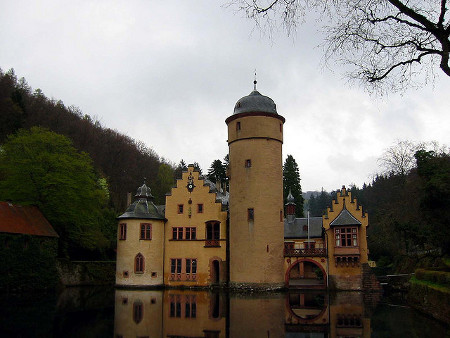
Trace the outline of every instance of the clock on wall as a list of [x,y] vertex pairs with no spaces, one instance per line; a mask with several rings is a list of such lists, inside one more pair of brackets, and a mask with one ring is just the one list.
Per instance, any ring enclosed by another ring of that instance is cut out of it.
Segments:
[[192,172],[190,172],[188,177],[188,181],[187,188],[189,192],[192,192],[195,187],[193,180],[193,177]]

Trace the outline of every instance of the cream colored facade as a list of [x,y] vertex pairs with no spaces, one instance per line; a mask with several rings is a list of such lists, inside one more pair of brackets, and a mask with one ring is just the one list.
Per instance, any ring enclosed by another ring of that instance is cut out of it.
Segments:
[[174,290],[165,291],[159,290],[116,290],[115,297],[115,314],[114,337],[212,337],[217,338],[226,337],[226,322],[225,303],[221,295],[208,293],[204,291]]
[[115,337],[163,337],[163,294],[161,291],[135,290],[116,290],[115,295],[115,322],[114,329]]
[[[127,219],[119,221],[119,230],[117,244],[116,277],[116,284],[123,286],[143,286],[141,285],[154,286],[163,285],[163,266],[164,236],[164,220],[134,219]],[[141,225],[151,225],[151,239],[140,239]],[[136,271],[136,259],[137,255],[142,255],[143,259],[143,272]],[[120,233],[120,228],[126,225],[126,238],[121,240]]]
[[[194,170],[194,166],[189,166],[187,172],[183,172],[181,180],[177,180],[177,185],[166,198],[166,209],[165,213],[167,220],[165,232],[164,284],[172,286],[207,286],[213,284],[223,284],[226,278],[227,211],[223,210],[223,205],[220,200],[216,200],[218,196],[215,192],[211,192],[211,185],[205,183],[205,180],[199,177],[199,172]],[[196,263],[196,272],[192,273],[194,259]],[[193,184],[193,190],[188,189],[188,184]],[[196,238],[191,238],[194,230]],[[180,262],[182,267],[177,267]],[[190,270],[188,266],[190,262]]]
[[[205,287],[213,285],[228,286],[236,288],[258,288],[307,287],[358,290],[363,286],[363,267],[368,261],[366,233],[368,218],[345,187],[339,192],[325,218],[317,220],[315,235],[309,241],[315,245],[311,248],[306,246],[305,232],[298,227],[306,219],[296,219],[293,212],[289,211],[286,221],[284,217],[282,158],[283,130],[284,118],[277,113],[275,103],[269,98],[260,94],[256,90],[238,101],[232,115],[225,120],[228,128],[229,162],[228,171],[229,193],[220,190],[202,176],[190,165],[167,196],[164,206],[155,206],[152,201],[151,191],[145,184],[138,189],[135,200],[119,218],[118,231],[116,284],[120,286],[141,287],[167,286],[174,287]],[[295,209],[292,199],[288,204]],[[311,283],[305,285],[305,279],[309,279]]]
[[284,220],[283,215],[282,168],[283,117],[276,114],[267,114],[256,112],[235,114],[227,119],[229,152],[230,215],[230,284],[237,287],[248,285],[275,286],[284,286],[283,257],[283,245],[284,240],[283,229]]

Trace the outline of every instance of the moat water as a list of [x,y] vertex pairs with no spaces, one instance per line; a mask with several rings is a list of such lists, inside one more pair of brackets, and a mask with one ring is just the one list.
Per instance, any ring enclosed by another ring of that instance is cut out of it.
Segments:
[[334,337],[445,337],[450,333],[449,328],[437,321],[425,316],[401,303],[376,294],[365,294],[358,292],[339,292],[334,294],[321,292],[294,292],[255,294],[247,294],[185,290],[143,291],[106,288],[79,287],[66,289],[58,295],[52,294],[37,294],[0,296],[0,337],[166,337],[173,338],[190,337],[194,338],[205,337],[301,337],[305,338]]

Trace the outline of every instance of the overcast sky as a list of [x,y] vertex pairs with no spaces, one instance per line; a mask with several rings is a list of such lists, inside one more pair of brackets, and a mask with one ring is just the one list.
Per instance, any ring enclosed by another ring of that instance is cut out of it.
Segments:
[[223,158],[228,151],[225,119],[232,114],[236,101],[253,90],[253,69],[257,68],[258,90],[275,101],[279,114],[285,117],[283,158],[292,153],[299,165],[303,191],[324,189],[329,191],[353,183],[360,186],[378,171],[377,158],[397,140],[426,141],[434,140],[450,146],[450,115],[448,102],[450,79],[440,75],[434,84],[422,89],[380,98],[370,96],[361,88],[349,85],[343,77],[343,69],[323,69],[321,60],[322,55],[320,34],[316,33],[313,19],[298,29],[295,39],[287,37],[282,31],[275,33],[272,40],[254,30],[254,23],[221,4],[227,1],[155,1],[143,0],[111,1],[64,1],[60,0],[20,1],[0,0],[0,67],[5,71],[13,67],[18,77],[25,77],[32,89],[40,88],[49,97],[62,100],[66,106],[74,105],[106,126],[143,142],[167,160],[177,163],[183,158],[187,163],[198,161],[205,172],[214,159]]

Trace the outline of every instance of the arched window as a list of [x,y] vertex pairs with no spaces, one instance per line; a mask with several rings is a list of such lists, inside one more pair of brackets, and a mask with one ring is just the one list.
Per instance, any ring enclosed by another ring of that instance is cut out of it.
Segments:
[[138,300],[139,301],[134,302],[133,307],[133,320],[137,323],[141,322],[143,317],[143,304],[142,302]]
[[140,253],[138,253],[135,258],[135,273],[143,273],[144,271],[144,256]]

